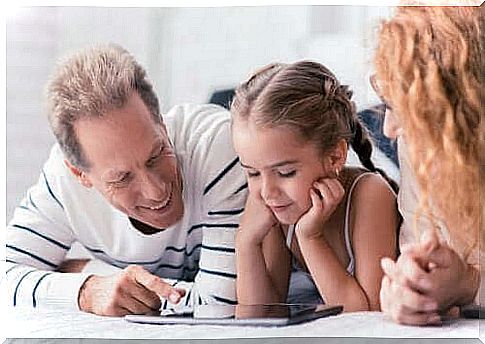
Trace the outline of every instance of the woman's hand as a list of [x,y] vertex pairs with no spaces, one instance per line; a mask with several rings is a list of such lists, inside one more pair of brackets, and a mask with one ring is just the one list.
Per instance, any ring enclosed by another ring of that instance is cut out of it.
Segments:
[[322,178],[315,182],[310,190],[311,206],[307,212],[301,216],[296,225],[295,233],[301,238],[313,238],[320,237],[323,233],[322,226],[331,216],[344,197],[345,191],[338,179],[334,178]]
[[270,229],[279,223],[270,209],[269,209],[261,198],[255,195],[250,193],[247,199],[244,212],[239,225],[240,230],[238,232],[237,239],[241,244],[248,243],[252,245],[258,245],[262,244],[264,238],[269,233]]
[[471,266],[465,263],[455,251],[445,243],[440,242],[435,234],[424,242],[410,247],[402,253],[397,262],[384,258],[381,264],[385,274],[382,283],[380,295],[382,310],[393,318],[396,322],[406,324],[417,325],[440,323],[440,314],[447,311],[452,307],[466,304],[472,302],[479,285],[479,272]]

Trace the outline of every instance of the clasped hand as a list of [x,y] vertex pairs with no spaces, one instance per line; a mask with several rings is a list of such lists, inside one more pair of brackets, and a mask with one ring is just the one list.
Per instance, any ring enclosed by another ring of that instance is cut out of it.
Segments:
[[449,311],[452,306],[461,304],[474,297],[467,294],[473,293],[473,288],[467,287],[467,273],[470,272],[469,267],[452,248],[445,243],[440,242],[435,232],[430,232],[422,242],[403,249],[402,253],[396,262],[388,258],[382,258],[381,265],[385,274],[382,281],[380,296],[381,309],[395,321],[402,324],[417,325],[436,324],[441,322],[440,314]]

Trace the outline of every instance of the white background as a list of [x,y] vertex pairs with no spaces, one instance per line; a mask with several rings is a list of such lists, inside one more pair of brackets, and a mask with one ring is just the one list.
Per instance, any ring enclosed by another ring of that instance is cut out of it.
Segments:
[[390,14],[391,8],[367,6],[258,6],[250,7],[115,8],[111,7],[35,7],[9,10],[6,16],[6,42],[7,196],[6,222],[10,219],[14,208],[23,196],[27,187],[36,181],[54,138],[48,127],[43,101],[43,91],[49,75],[58,59],[69,52],[96,43],[116,42],[129,49],[145,67],[155,86],[165,111],[175,104],[187,102],[202,103],[207,101],[214,90],[232,87],[244,79],[256,68],[273,61],[290,62],[301,59],[313,59],[328,65],[344,83],[350,84],[355,92],[354,98],[361,109],[376,100],[367,83],[372,64],[373,35],[378,24],[378,18]]

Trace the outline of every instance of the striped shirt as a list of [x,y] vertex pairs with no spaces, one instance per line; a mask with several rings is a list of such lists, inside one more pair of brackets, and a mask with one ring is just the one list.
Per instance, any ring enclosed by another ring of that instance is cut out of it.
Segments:
[[[79,289],[90,274],[86,272],[80,273],[65,273],[55,272],[74,242],[78,242],[94,256],[95,260],[112,267],[114,271],[135,263],[173,284],[186,289],[186,295],[178,305],[187,306],[204,303],[235,303],[235,235],[247,194],[247,183],[231,143],[230,122],[230,113],[216,105],[184,105],[174,107],[163,118],[179,162],[183,178],[184,216],[179,222],[163,231],[152,235],[144,235],[133,226],[127,216],[113,207],[93,188],[85,188],[73,177],[63,162],[64,157],[58,145],[54,146],[36,184],[29,189],[7,227],[6,244],[6,277],[0,282],[6,284],[8,302],[14,305],[30,306],[53,305],[78,308],[77,300]],[[172,308],[166,300],[162,300],[162,308]]]

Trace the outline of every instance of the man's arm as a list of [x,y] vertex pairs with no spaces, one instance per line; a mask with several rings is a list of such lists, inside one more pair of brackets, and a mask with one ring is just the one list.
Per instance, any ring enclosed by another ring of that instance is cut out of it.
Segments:
[[195,278],[194,286],[189,296],[192,305],[201,304],[236,304],[236,296],[235,238],[242,212],[243,213],[247,195],[247,182],[232,145],[230,115],[227,111],[219,107],[209,105],[195,108],[186,108],[184,114],[196,110],[186,124],[191,130],[180,130],[186,134],[180,141],[187,143],[184,148],[190,158],[191,173],[198,186],[196,200],[202,211],[202,229],[203,235],[198,272]]
[[[52,161],[47,161],[37,183],[29,189],[25,197],[15,211],[12,219],[6,228],[6,252],[5,277],[1,283],[5,283],[8,304],[37,307],[50,304],[77,308],[77,294],[80,287],[89,275],[85,274],[63,274],[55,271],[63,260],[73,241],[74,237],[67,220],[61,198],[56,188],[54,177],[47,172],[52,166]],[[54,159],[52,154],[50,160]]]

